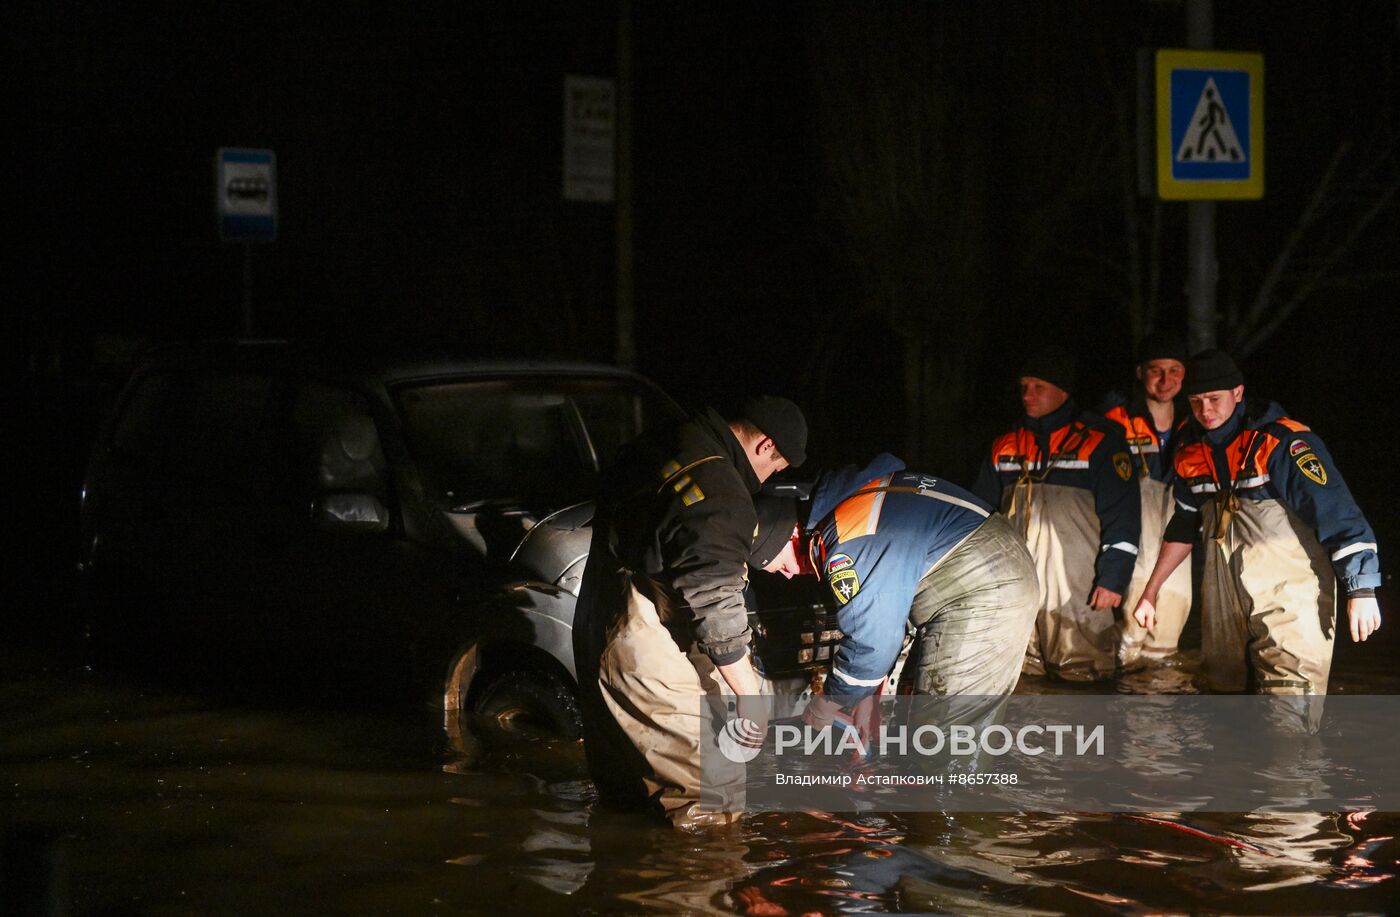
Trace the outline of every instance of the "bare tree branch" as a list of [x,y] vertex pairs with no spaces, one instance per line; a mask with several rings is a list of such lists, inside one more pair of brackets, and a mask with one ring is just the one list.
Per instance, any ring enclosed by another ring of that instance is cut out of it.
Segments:
[[1305,302],[1319,284],[1345,256],[1363,234],[1372,221],[1389,206],[1390,202],[1400,190],[1400,178],[1397,178],[1353,225],[1351,231],[1329,254],[1311,274],[1310,279],[1278,310],[1270,321],[1250,337],[1238,350],[1241,357],[1246,357],[1268,338],[1301,304]]
[[1272,300],[1276,287],[1296,248],[1327,204],[1332,183],[1340,165],[1350,151],[1350,143],[1342,141],[1337,146],[1331,159],[1308,202],[1296,221],[1291,232],[1266,273],[1241,327],[1235,332],[1237,339],[1254,331]]

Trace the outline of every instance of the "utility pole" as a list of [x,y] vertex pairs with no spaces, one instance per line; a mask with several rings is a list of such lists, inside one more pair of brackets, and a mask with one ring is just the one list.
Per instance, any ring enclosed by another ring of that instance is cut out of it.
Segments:
[[[1188,346],[1191,353],[1216,346],[1216,328],[1217,320],[1216,295],[1218,276],[1218,264],[1216,250],[1216,203],[1213,199],[1188,201],[1188,278],[1187,287],[1188,309]],[[1213,0],[1186,0],[1188,48],[1199,50],[1211,49],[1213,42]]]
[[622,367],[635,368],[637,364],[634,328],[632,170],[632,5],[631,0],[619,0],[618,27],[616,118],[617,142],[616,171],[616,347],[615,361]]

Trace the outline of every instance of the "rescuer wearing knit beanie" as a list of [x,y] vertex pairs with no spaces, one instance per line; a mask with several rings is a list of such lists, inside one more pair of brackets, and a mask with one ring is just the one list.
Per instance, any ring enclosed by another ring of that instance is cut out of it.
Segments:
[[1205,676],[1211,690],[1283,694],[1326,694],[1336,623],[1336,592],[1344,593],[1352,641],[1365,641],[1382,623],[1374,591],[1382,582],[1375,535],[1345,483],[1321,437],[1270,400],[1246,399],[1243,373],[1228,353],[1212,348],[1196,354],[1188,362],[1186,387],[1194,422],[1183,431],[1174,458],[1176,511],[1166,529],[1160,554],[1133,615],[1144,628],[1154,625],[1159,588],[1200,543],[1205,555],[1201,602]]
[[1066,680],[1087,681],[1112,677],[1117,667],[1118,630],[1113,613],[1128,588],[1137,554],[1140,530],[1140,498],[1131,458],[1121,429],[1102,416],[1081,410],[1070,395],[1076,384],[1074,356],[1060,346],[1042,346],[1017,366],[1022,416],[1014,428],[993,440],[972,491],[1000,511],[1017,527],[1044,575],[1037,617],[1023,665],[1024,674],[1057,676]]

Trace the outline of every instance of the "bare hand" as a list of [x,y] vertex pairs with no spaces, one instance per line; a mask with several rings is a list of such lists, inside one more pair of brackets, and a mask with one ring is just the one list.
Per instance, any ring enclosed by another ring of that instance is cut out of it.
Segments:
[[763,695],[744,695],[736,698],[736,716],[752,720],[762,733],[767,731],[771,708],[770,697]]
[[1100,586],[1095,588],[1089,599],[1090,606],[1096,610],[1110,610],[1121,604],[1122,598],[1121,594]]
[[802,714],[803,722],[814,729],[822,729],[832,724],[834,714],[842,709],[841,705],[821,695],[817,695],[810,698]]
[[1150,631],[1155,625],[1155,603],[1144,594],[1140,599],[1133,613],[1135,619],[1142,628]]
[[1347,598],[1347,614],[1349,619],[1351,635],[1354,642],[1363,642],[1381,626],[1381,617],[1377,601],[1374,596],[1355,596]]
[[753,720],[761,730],[766,730],[771,708],[771,698],[764,693],[764,684],[748,656],[744,656],[735,662],[717,667],[717,671],[728,685],[736,700],[736,713],[739,717]]
[[857,729],[858,735],[863,746],[869,748],[873,738],[878,734],[881,721],[881,693],[878,689],[876,693],[868,696],[858,703],[852,712],[851,718]]

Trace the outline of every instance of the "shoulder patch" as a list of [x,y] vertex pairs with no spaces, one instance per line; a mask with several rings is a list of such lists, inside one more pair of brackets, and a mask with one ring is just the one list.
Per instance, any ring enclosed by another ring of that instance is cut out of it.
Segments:
[[1327,471],[1316,454],[1310,451],[1296,457],[1295,462],[1305,476],[1319,485],[1325,486],[1328,479]]
[[827,570],[828,574],[834,574],[854,567],[854,561],[848,554],[842,553],[837,553],[829,558],[827,565]]
[[831,588],[838,603],[843,606],[847,604],[853,599],[860,589],[860,583],[856,571],[852,566],[828,575]]
[[1131,461],[1127,452],[1119,452],[1112,455],[1112,460],[1115,471],[1122,480],[1127,481],[1131,479],[1133,470]]
[[1296,439],[1291,442],[1289,449],[1290,456],[1295,457],[1312,449],[1307,442],[1301,439]]

